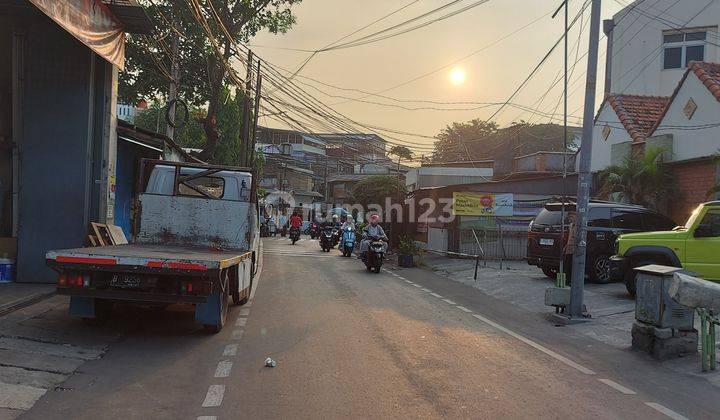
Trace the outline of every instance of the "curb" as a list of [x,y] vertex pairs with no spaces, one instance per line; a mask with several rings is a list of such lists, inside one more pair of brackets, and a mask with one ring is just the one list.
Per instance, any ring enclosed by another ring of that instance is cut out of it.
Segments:
[[53,296],[56,294],[54,290],[51,292],[41,293],[37,293],[32,295],[20,298],[3,305],[0,305],[0,317],[2,317],[20,309],[30,306],[36,303],[40,302]]

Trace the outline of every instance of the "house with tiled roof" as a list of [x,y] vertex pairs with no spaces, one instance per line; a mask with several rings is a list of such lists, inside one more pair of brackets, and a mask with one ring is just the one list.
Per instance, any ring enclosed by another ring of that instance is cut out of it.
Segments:
[[651,147],[661,147],[666,150],[665,160],[673,174],[677,185],[677,194],[665,210],[670,217],[680,223],[698,203],[714,198],[707,195],[708,190],[720,181],[720,171],[714,157],[720,150],[720,63],[692,61],[687,67],[671,95],[666,97],[619,94],[608,94],[596,116],[593,137],[592,171],[596,172],[621,162],[633,152],[641,152]]
[[619,164],[625,156],[629,154],[634,144],[644,143],[651,133],[653,128],[663,113],[669,102],[670,97],[649,96],[625,94],[607,94],[595,118],[593,153],[591,161],[591,171],[596,172],[602,170],[611,165]]

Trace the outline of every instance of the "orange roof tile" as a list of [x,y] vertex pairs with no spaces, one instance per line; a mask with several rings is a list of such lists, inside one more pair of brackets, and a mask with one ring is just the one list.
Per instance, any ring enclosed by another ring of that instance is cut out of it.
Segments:
[[649,96],[622,94],[608,94],[605,100],[610,104],[634,142],[638,142],[642,141],[651,134],[653,129],[658,121],[664,114],[665,109],[670,101],[670,97]]

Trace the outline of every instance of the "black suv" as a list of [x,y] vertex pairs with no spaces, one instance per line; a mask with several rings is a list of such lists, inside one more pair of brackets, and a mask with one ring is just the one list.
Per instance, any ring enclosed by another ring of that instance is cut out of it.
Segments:
[[[589,205],[589,212],[587,242],[586,273],[593,283],[606,283],[610,282],[609,267],[609,259],[614,253],[615,240],[620,234],[646,231],[669,230],[677,225],[670,219],[658,213],[640,206],[618,203],[593,201]],[[548,203],[530,225],[527,249],[527,264],[538,266],[548,277],[555,278],[568,234],[568,223],[566,219],[564,233],[562,228],[561,217],[562,203]],[[576,208],[575,203],[565,203],[566,214],[575,212]]]

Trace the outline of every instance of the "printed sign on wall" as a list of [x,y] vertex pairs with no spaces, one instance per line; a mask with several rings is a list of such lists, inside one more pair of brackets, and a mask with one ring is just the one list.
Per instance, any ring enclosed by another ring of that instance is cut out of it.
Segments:
[[509,193],[499,194],[491,193],[469,192],[453,192],[453,209],[454,215],[463,216],[513,216],[513,194]]

